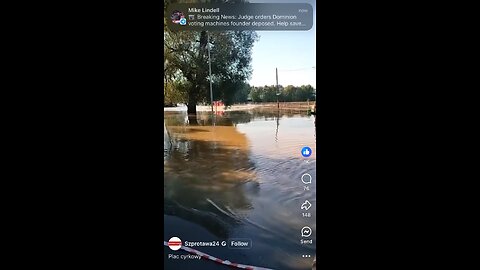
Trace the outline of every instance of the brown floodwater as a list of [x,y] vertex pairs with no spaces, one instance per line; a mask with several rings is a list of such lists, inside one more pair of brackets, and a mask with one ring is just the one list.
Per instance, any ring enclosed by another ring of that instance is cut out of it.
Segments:
[[[213,117],[207,112],[199,112],[196,118],[189,118],[185,111],[165,111],[164,128],[164,213],[165,222],[164,241],[168,241],[170,237],[176,236],[185,241],[221,241],[230,238],[247,238],[252,240],[252,249],[231,249],[219,247],[201,247],[197,249],[218,258],[238,263],[277,269],[310,269],[315,253],[316,231],[316,147],[315,118],[305,112],[284,112],[257,109],[246,111],[234,111]],[[203,260],[166,260],[166,266],[170,269],[229,269],[221,265]],[[312,228],[313,245],[300,244],[301,230],[305,225]],[[303,217],[299,206],[307,199],[313,204],[310,211],[314,215],[309,218]],[[312,174],[312,181],[307,191],[300,177],[306,173]],[[308,158],[302,157],[300,151],[305,146],[309,146],[314,153]],[[170,249],[166,246],[164,254],[171,253]],[[305,254],[312,255],[309,259],[301,257]]]

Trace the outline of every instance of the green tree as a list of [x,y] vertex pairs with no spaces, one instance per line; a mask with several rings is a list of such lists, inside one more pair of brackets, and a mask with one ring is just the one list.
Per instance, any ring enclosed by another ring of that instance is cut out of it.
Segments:
[[282,92],[283,101],[287,102],[291,102],[294,101],[295,91],[296,91],[296,87],[292,86],[293,85],[289,85],[285,87]]
[[277,90],[276,86],[272,85],[270,86],[266,86],[262,89],[264,89],[263,94],[263,101],[266,102],[276,102],[277,100]]
[[234,96],[233,98],[233,102],[230,103],[245,103],[249,100],[248,99],[250,92],[251,87],[250,85],[246,83],[242,83],[241,87],[240,85],[238,91],[236,91]]
[[186,100],[186,91],[188,82],[175,79],[177,80],[171,80],[167,83],[164,83],[164,103],[165,105],[169,104],[173,104],[182,103]]
[[313,95],[314,91],[313,87],[310,85],[301,85],[296,92],[296,101],[301,101],[312,100]]
[[261,102],[263,101],[262,98],[263,87],[252,87],[251,90],[250,95],[252,99],[253,102]]
[[[206,31],[197,32],[193,31],[182,31],[172,32],[165,26],[166,20],[164,22],[164,41],[166,53],[165,64],[165,69],[178,78],[186,81],[184,90],[189,114],[196,114],[196,106],[198,102],[210,102],[208,52],[207,44],[210,43],[211,53],[212,82],[215,86],[215,100],[222,99],[227,106],[234,102],[236,93],[243,88],[246,81],[250,76],[252,71],[251,66],[251,52],[254,43],[258,38],[257,33],[250,31],[232,31],[210,32],[208,36]],[[166,5],[175,2],[179,3],[183,1],[163,0]],[[244,2],[242,1],[210,1],[213,2]],[[169,14],[166,14],[166,8],[164,17],[169,18]]]

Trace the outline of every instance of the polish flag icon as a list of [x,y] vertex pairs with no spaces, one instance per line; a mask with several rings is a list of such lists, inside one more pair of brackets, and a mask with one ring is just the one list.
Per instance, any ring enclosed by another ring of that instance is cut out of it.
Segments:
[[181,240],[177,237],[173,237],[169,239],[168,244],[169,248],[176,251],[177,250],[179,250],[181,248],[182,244]]

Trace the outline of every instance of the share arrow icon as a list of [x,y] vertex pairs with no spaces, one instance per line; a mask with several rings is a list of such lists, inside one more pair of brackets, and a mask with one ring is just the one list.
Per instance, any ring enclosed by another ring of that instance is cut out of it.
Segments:
[[301,209],[308,210],[311,208],[312,204],[307,200],[305,200],[305,202],[301,205]]

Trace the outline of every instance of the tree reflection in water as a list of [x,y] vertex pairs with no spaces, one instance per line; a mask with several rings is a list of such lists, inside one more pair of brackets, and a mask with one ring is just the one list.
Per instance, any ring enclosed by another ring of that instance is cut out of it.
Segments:
[[[248,188],[259,188],[254,182],[254,165],[249,159],[247,137],[237,131],[232,120],[228,118],[217,118],[214,127],[212,117],[200,115],[195,119],[181,115],[165,118],[165,125],[166,139],[164,170],[165,214],[174,215],[201,225],[218,237],[227,237],[228,229],[241,221],[241,216],[252,207],[245,193],[245,183],[249,183]],[[226,212],[220,211],[206,199],[208,199]],[[244,121],[248,118],[236,118],[240,121]],[[230,209],[234,213],[229,213]]]
[[[256,265],[267,265],[276,269],[307,269],[311,264],[300,259],[300,252],[304,248],[314,251],[313,247],[303,247],[290,236],[298,233],[299,228],[305,225],[304,218],[291,215],[306,198],[315,203],[315,192],[304,193],[302,186],[295,181],[305,172],[315,172],[315,162],[306,163],[294,155],[303,144],[314,145],[316,132],[312,130],[314,118],[304,114],[273,110],[231,111],[222,116],[213,117],[207,113],[199,113],[193,118],[179,112],[165,115],[164,166],[165,171],[164,190],[165,199],[164,214],[170,229],[165,233],[165,240],[174,235],[181,235],[190,240],[225,239],[232,237],[246,237],[255,242],[255,249],[232,253],[224,252],[220,249],[212,255],[233,260]],[[312,225],[312,230],[316,232],[316,227]],[[316,189],[312,183],[312,192]]]
[[[164,176],[165,214],[172,215],[191,221],[203,226],[218,237],[227,237],[229,228],[242,221],[241,217],[247,214],[252,205],[249,196],[258,193],[259,186],[256,182],[255,165],[250,158],[250,145],[246,136],[238,131],[236,127],[238,123],[248,123],[254,119],[274,120],[276,124],[275,140],[277,142],[279,119],[285,116],[290,117],[299,114],[275,110],[236,111],[228,112],[225,117],[213,116],[208,112],[190,116],[185,113],[166,113],[164,121],[165,130],[164,149]],[[225,212],[220,211],[206,199],[209,199]]]

